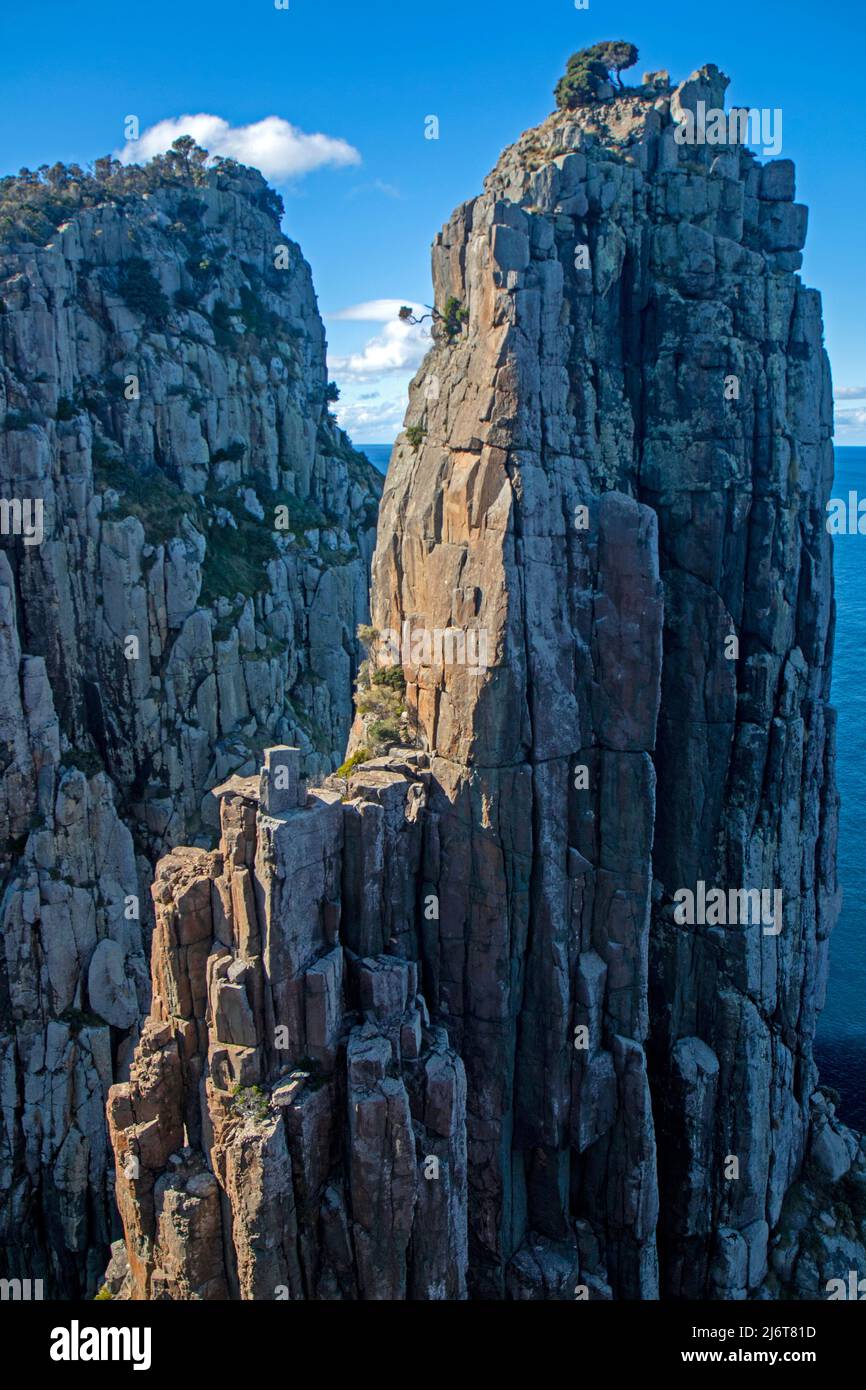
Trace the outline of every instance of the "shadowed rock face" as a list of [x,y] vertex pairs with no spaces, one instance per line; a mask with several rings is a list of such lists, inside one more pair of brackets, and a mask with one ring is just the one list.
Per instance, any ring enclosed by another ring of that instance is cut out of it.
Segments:
[[[183,840],[211,843],[219,822],[208,789],[234,771],[256,772],[263,745],[289,739],[302,748],[304,772],[326,774],[342,756],[351,716],[357,625],[367,614],[368,565],[380,481],[326,414],[324,335],[306,262],[280,231],[277,204],[260,175],[235,165],[193,179],[133,169],[96,181],[68,176],[48,218],[20,214],[33,232],[3,226],[0,262],[0,497],[43,503],[44,539],[34,545],[5,527],[0,555],[0,914],[0,1084],[4,1096],[0,1144],[0,1273],[43,1278],[52,1294],[94,1292],[114,1223],[104,1105],[111,1080],[124,1075],[150,998],[146,948],[150,927],[149,886],[156,857]],[[37,197],[11,179],[0,190],[3,212]]]
[[[725,80],[708,68],[680,86],[552,117],[505,153],[479,198],[457,210],[433,247],[438,340],[413,385],[407,423],[388,472],[372,572],[373,664],[401,664],[419,749],[377,758],[311,796],[271,786],[286,751],[271,752],[261,783],[223,789],[220,855],[178,850],[157,876],[153,1009],[127,1083],[113,1089],[110,1110],[126,1244],[109,1276],[119,1296],[568,1299],[816,1296],[866,1255],[850,1214],[866,1190],[866,1155],[819,1089],[810,1051],[837,905],[832,711],[827,707],[833,623],[831,554],[823,516],[832,474],[829,379],[817,296],[796,278],[805,223],[787,160],[761,168],[747,151],[677,144],[672,113],[722,105]],[[769,894],[765,921],[685,913],[686,895],[704,905],[712,888]],[[349,749],[365,748],[369,730],[359,714]]]

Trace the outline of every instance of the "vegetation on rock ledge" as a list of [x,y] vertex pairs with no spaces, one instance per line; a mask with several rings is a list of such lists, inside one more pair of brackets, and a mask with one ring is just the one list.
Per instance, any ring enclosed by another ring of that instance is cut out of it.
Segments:
[[554,93],[558,108],[569,110],[598,101],[609,100],[613,93],[610,78],[611,73],[615,74],[617,84],[623,89],[620,72],[634,65],[638,60],[638,49],[632,44],[621,40],[595,44],[574,54],[568,61],[565,75],[558,82]]

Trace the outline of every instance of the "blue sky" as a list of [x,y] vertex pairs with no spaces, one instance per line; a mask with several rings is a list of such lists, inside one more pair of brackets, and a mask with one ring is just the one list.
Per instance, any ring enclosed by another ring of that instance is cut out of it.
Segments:
[[[291,0],[283,11],[270,0],[171,0],[133,6],[90,0],[83,6],[44,0],[0,17],[3,62],[0,173],[59,160],[85,162],[124,145],[124,119],[136,115],[142,131],[188,114],[205,113],[226,123],[210,127],[230,143],[258,152],[286,200],[285,228],[310,260],[330,343],[332,372],[342,387],[341,418],[359,443],[391,440],[402,421],[406,387],[424,347],[417,332],[402,337],[393,322],[393,302],[424,303],[430,301],[429,244],[455,205],[476,193],[503,146],[550,113],[553,87],[571,51],[603,38],[624,38],[639,45],[640,61],[628,78],[663,66],[678,81],[703,62],[714,61],[732,77],[729,103],[783,109],[783,155],[796,159],[799,199],[810,205],[810,233],[802,276],[823,291],[827,337],[837,391],[838,443],[866,443],[866,286],[863,259],[866,206],[866,111],[857,74],[866,35],[866,10],[851,3],[765,0],[749,4],[659,6],[633,0],[594,0],[582,11],[570,0],[430,0]],[[425,117],[439,118],[439,140],[425,140]]]

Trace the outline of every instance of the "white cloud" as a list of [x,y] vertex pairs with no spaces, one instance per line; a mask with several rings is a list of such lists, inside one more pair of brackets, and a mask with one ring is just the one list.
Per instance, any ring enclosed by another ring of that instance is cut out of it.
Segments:
[[855,400],[866,399],[866,386],[861,387],[838,387],[834,389],[834,399],[839,400]]
[[866,406],[854,409],[837,410],[835,414],[835,424],[837,433],[842,434],[851,431],[858,431],[866,429]]
[[233,127],[223,118],[212,114],[201,113],[162,120],[142,132],[139,140],[128,142],[116,156],[125,164],[143,161],[166,151],[180,135],[189,135],[213,156],[230,157],[259,169],[266,177],[280,181],[291,179],[327,165],[338,166],[358,165],[362,162],[359,152],[346,141],[319,133],[309,134],[280,117],[272,115],[251,124]]
[[410,324],[399,319],[398,315],[401,305],[408,304],[417,318],[428,312],[424,307],[411,301],[392,299],[381,299],[354,305],[328,316],[335,321],[350,322],[375,322],[383,325],[382,332],[370,338],[360,351],[343,356],[329,356],[330,375],[346,381],[363,381],[396,373],[414,374],[430,346],[429,320],[423,324]]
[[374,404],[362,399],[348,403],[341,402],[337,408],[339,424],[354,439],[374,439],[379,442],[392,442],[402,428],[406,405],[405,395],[396,399],[383,401]]
[[328,315],[327,318],[336,321],[369,322],[385,323],[397,319],[400,310],[404,305],[412,308],[414,317],[419,317],[430,312],[425,307],[410,300],[390,299],[380,299],[361,303]]

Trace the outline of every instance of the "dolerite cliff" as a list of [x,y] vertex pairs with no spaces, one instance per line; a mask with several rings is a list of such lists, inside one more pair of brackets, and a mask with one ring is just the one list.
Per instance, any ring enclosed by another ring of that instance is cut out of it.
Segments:
[[[555,1296],[581,1282],[624,1298],[744,1298],[803,1286],[824,1297],[822,1279],[853,1268],[846,1240],[866,1234],[827,1216],[827,1249],[802,1244],[803,1215],[783,1211],[787,1191],[804,1171],[818,1186],[847,1174],[858,1147],[817,1087],[811,1044],[826,982],[828,939],[838,910],[833,712],[828,706],[834,616],[831,549],[824,518],[833,473],[830,374],[822,343],[820,298],[796,276],[807,224],[788,159],[761,165],[745,147],[678,143],[689,111],[723,109],[727,79],[710,66],[675,89],[651,77],[643,93],[553,116],[504,153],[480,197],[457,210],[433,246],[435,302],[469,311],[465,329],[453,332],[453,311],[414,386],[407,421],[423,444],[397,446],[383,500],[373,574],[373,627],[410,633],[419,627],[487,630],[490,669],[405,663],[409,699],[432,763],[430,810],[439,820],[439,931],[424,942],[428,999],[467,1068],[470,1288],[483,1296]],[[781,892],[778,925],[680,924],[676,894],[701,888]]]
[[270,749],[260,779],[233,778],[217,790],[223,832],[217,853],[183,849],[161,861],[155,885],[154,1003],[127,1082],[111,1088],[109,1119],[117,1166],[117,1197],[127,1243],[112,1290],[134,1299],[461,1299],[466,1291],[466,1089],[464,1069],[441,1026],[431,1020],[421,988],[415,885],[435,844],[422,815],[429,778],[423,753],[369,764],[353,775],[347,800],[339,789],[309,792],[298,777],[296,749]]
[[[811,1048],[837,905],[833,710],[828,706],[833,626],[832,563],[824,509],[832,479],[831,396],[818,296],[796,276],[807,222],[787,159],[761,165],[747,149],[677,143],[686,112],[723,106],[726,79],[708,67],[674,90],[658,76],[641,91],[554,115],[504,153],[480,197],[458,209],[434,244],[435,345],[413,385],[406,425],[388,472],[373,566],[370,687],[402,688],[415,746],[366,761],[371,721],[359,704],[347,776],[307,793],[292,749],[270,750],[260,780],[235,778],[216,790],[223,823],[219,851],[177,850],[157,872],[153,1007],[127,1081],[113,1088],[109,1108],[126,1240],[108,1272],[111,1292],[131,1298],[598,1299],[826,1297],[826,1281],[864,1265],[866,1155],[819,1086]],[[680,910],[713,891],[767,893],[774,912],[751,922]]]
[[181,148],[141,170],[99,160],[93,176],[64,166],[0,182],[0,476],[4,506],[0,580],[0,874],[3,951],[0,961],[0,1189],[0,1273],[42,1279],[54,1295],[95,1291],[113,1229],[113,1173],[104,1115],[109,1084],[125,1074],[149,1001],[150,884],[156,859],[179,842],[212,844],[219,828],[211,788],[231,774],[255,771],[266,745],[289,740],[302,750],[302,770],[313,777],[331,771],[344,753],[359,653],[355,632],[368,613],[368,575],[380,483],[329,415],[323,328],[306,262],[280,229],[281,205],[259,174],[226,160],[206,168],[202,151]]

